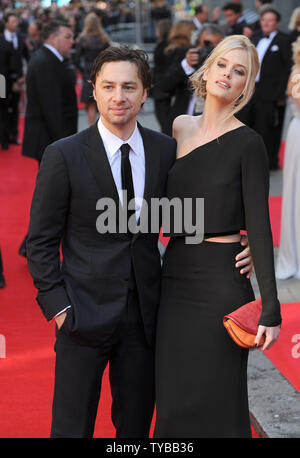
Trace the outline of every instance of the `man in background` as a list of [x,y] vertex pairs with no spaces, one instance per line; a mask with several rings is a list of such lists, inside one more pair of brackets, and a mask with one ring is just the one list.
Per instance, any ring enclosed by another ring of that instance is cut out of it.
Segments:
[[269,168],[274,170],[278,168],[278,154],[280,143],[286,100],[286,91],[287,83],[291,68],[291,49],[288,35],[280,31],[279,28],[281,17],[279,12],[272,6],[264,6],[260,11],[260,22],[261,30],[254,33],[251,39],[257,50],[261,67],[256,79],[256,86],[254,95],[248,104],[238,113],[237,117],[247,125],[255,130],[262,136],[268,152],[269,160]]
[[[45,26],[42,34],[43,46],[35,52],[30,61],[28,67],[26,82],[27,105],[25,117],[25,125],[22,152],[24,156],[34,158],[40,163],[45,148],[51,143],[61,138],[69,136],[77,132],[78,112],[76,90],[75,92],[76,77],[75,72],[68,58],[74,41],[70,26],[63,22],[52,21]],[[26,257],[26,236],[18,253]]]

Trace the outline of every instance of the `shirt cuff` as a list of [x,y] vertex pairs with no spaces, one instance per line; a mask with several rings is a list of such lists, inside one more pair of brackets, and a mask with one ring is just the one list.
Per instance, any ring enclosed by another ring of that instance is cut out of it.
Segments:
[[59,312],[53,317],[54,319],[58,316],[64,312],[69,308],[71,308],[71,305],[68,306]]
[[195,72],[195,68],[191,67],[187,62],[186,58],[185,58],[181,61],[181,65],[186,75],[190,75]]

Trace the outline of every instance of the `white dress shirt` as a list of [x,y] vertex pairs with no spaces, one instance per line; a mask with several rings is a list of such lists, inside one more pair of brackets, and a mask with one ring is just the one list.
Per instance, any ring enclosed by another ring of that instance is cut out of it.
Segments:
[[18,40],[17,33],[13,33],[6,29],[4,29],[4,34],[5,40],[11,42],[13,45],[14,49],[17,49],[18,47]]
[[[257,52],[258,54],[260,65],[262,65],[262,62],[265,55],[272,41],[277,34],[277,31],[275,31],[271,33],[268,38],[266,37],[262,37],[259,41],[256,47]],[[256,78],[256,82],[259,82],[260,78],[260,69],[259,71]]]
[[121,153],[120,148],[123,144],[128,143],[130,147],[129,158],[131,165],[136,207],[136,219],[138,220],[140,214],[142,199],[144,194],[145,178],[145,155],[143,141],[137,125],[129,139],[125,141],[115,135],[104,126],[100,117],[97,124],[99,132],[103,142],[110,165],[121,203],[123,203],[121,169]]

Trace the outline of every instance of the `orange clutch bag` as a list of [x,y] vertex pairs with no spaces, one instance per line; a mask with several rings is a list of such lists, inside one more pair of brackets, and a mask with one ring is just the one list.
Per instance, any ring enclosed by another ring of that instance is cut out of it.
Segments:
[[[262,306],[261,299],[259,298],[240,307],[233,312],[223,317],[223,323],[228,333],[235,343],[242,347],[247,348],[255,348],[254,342],[258,329],[258,323],[262,310]],[[263,335],[259,343],[259,346],[263,345],[265,339]]]

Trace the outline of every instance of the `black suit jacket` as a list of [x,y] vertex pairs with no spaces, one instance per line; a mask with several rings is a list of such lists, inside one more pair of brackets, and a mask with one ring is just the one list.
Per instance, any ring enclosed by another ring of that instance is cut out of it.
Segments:
[[[27,253],[28,265],[35,285],[38,289],[37,300],[45,317],[50,320],[65,307],[71,304],[63,328],[74,337],[90,342],[105,342],[114,331],[126,304],[129,282],[133,265],[143,321],[148,342],[153,344],[157,308],[159,303],[161,266],[158,245],[158,233],[151,234],[141,233],[132,236],[123,233],[101,234],[96,230],[96,221],[100,213],[96,208],[97,200],[104,197],[112,198],[118,206],[119,199],[110,166],[98,128],[96,124],[81,132],[51,144],[44,153],[40,168],[32,201]],[[150,199],[164,197],[167,174],[175,160],[176,150],[176,142],[168,136],[143,128],[139,125],[144,144],[146,165],[144,199],[150,204]],[[61,240],[63,257],[62,264],[60,268],[59,248]]]
[[[256,95],[260,97],[262,100],[269,101],[276,101],[285,99],[286,95],[285,96],[289,76],[291,69],[291,47],[288,35],[287,35],[279,31],[278,32],[270,44],[263,59],[260,72],[260,81],[256,88]],[[257,46],[258,42],[263,36],[261,31],[253,34],[252,39],[253,44]]]
[[15,53],[14,52],[13,46],[0,35],[0,74],[4,75],[6,79],[9,78],[12,73],[16,71],[16,65],[14,57]]
[[77,132],[77,123],[78,117],[77,98],[75,88],[76,78],[74,70],[70,65],[69,61],[62,63],[50,50],[43,46],[43,47],[36,51],[29,62],[26,81],[27,103],[22,153],[23,155],[41,160],[43,152],[48,145],[53,142],[64,137],[71,135]]
[[157,86],[162,93],[170,93],[173,97],[172,102],[169,109],[167,118],[164,127],[164,133],[170,136],[172,135],[172,125],[175,118],[180,115],[187,113],[189,102],[193,94],[192,88],[188,83],[188,79],[182,67],[181,62],[185,57],[186,52],[189,48],[179,48],[170,61],[165,72]]
[[[29,56],[28,49],[23,38],[22,37],[20,33],[17,33],[18,45],[16,49],[14,47],[13,60],[13,65],[14,71],[11,76],[13,80],[17,80],[18,78],[22,77],[24,73],[23,70],[23,59],[28,62]],[[7,41],[7,43],[9,43],[13,48],[13,46],[11,42]]]

